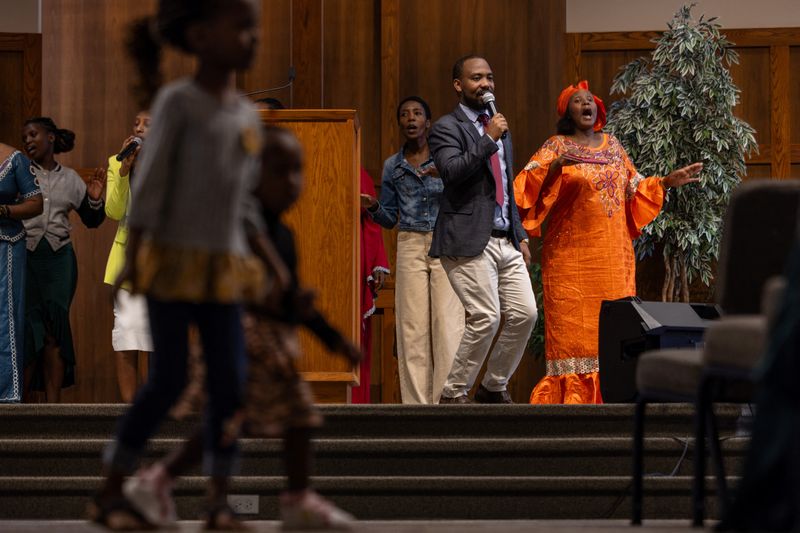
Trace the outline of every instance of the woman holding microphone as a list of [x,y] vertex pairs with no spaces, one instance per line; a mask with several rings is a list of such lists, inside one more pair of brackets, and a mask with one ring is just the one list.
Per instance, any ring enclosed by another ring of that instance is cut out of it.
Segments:
[[[127,216],[130,208],[131,182],[135,173],[137,157],[150,125],[150,116],[148,111],[144,110],[137,113],[133,124],[132,133],[121,145],[120,154],[124,155],[127,148],[134,142],[133,149],[128,148],[128,155],[120,161],[117,155],[110,156],[108,161],[106,202],[105,209],[107,217],[118,221],[118,228],[110,251],[104,279],[105,284],[113,285],[125,262],[125,249],[128,235]],[[139,352],[152,352],[152,346],[145,298],[140,295],[133,295],[123,285],[114,301],[114,325],[112,331],[112,346],[115,352],[118,383],[122,400],[127,403],[131,402],[140,384],[138,378]]]

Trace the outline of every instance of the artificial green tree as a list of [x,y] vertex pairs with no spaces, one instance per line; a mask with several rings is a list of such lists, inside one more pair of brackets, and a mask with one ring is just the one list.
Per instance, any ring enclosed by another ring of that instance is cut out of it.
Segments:
[[611,104],[606,129],[620,140],[641,174],[664,176],[675,169],[700,160],[704,165],[700,182],[667,192],[662,213],[646,227],[636,243],[637,258],[641,259],[652,254],[661,242],[666,273],[662,289],[662,301],[689,301],[689,283],[698,276],[707,287],[712,281],[712,266],[718,257],[723,217],[732,191],[746,172],[745,156],[757,149],[754,129],[732,113],[739,100],[739,92],[729,72],[730,65],[738,62],[738,56],[715,22],[716,18],[693,20],[691,14],[693,4],[681,8],[660,37],[654,40],[657,46],[649,58],[640,58],[623,67],[614,80],[610,93],[628,96]]

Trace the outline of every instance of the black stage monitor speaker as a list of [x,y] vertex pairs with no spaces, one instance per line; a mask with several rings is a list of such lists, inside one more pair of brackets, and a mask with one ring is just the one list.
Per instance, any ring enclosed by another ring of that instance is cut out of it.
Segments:
[[601,393],[604,403],[626,403],[634,401],[636,396],[635,374],[637,358],[644,351],[663,348],[696,347],[701,345],[703,335],[709,321],[720,317],[720,309],[713,304],[666,302],[645,302],[636,297],[629,297],[618,300],[602,302],[599,320],[599,366]]

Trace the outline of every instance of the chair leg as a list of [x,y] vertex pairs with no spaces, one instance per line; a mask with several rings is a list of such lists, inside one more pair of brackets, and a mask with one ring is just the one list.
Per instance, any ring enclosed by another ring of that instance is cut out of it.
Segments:
[[713,410],[713,403],[709,403],[708,408],[706,412],[712,459],[714,463],[717,483],[718,499],[720,506],[720,516],[725,516],[728,502],[728,491],[722,452],[721,448],[716,420]]
[[633,462],[632,499],[632,514],[631,525],[642,525],[643,476],[644,417],[647,401],[641,397],[637,401],[635,410],[634,423]]
[[706,427],[706,413],[710,406],[710,384],[708,379],[703,375],[698,391],[698,396],[696,402],[695,423],[696,427],[695,438],[695,447],[694,478],[692,495],[693,527],[703,527],[704,519],[705,477],[706,455],[705,445]]

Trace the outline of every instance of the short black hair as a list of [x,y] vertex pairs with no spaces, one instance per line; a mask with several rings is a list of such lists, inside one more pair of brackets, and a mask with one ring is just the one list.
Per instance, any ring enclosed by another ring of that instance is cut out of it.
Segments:
[[397,107],[396,114],[397,121],[399,122],[401,108],[406,102],[413,101],[419,103],[423,108],[427,120],[431,120],[431,112],[429,106],[425,100],[418,96],[409,96],[400,101]]
[[276,109],[280,110],[282,109],[286,109],[286,107],[279,99],[271,97],[266,97],[255,100],[255,103],[260,103],[266,105],[270,109]]
[[575,122],[570,115],[568,109],[559,119],[556,125],[557,134],[562,135],[571,135],[575,134],[577,127]]
[[55,154],[63,153],[71,151],[74,147],[76,134],[71,130],[59,128],[50,117],[35,117],[27,120],[23,125],[26,126],[33,124],[41,127],[49,133],[54,135],[53,150]]
[[452,71],[452,80],[460,79],[463,73],[463,66],[466,61],[472,59],[485,59],[484,57],[479,55],[473,54],[469,54],[460,58],[454,63]]

